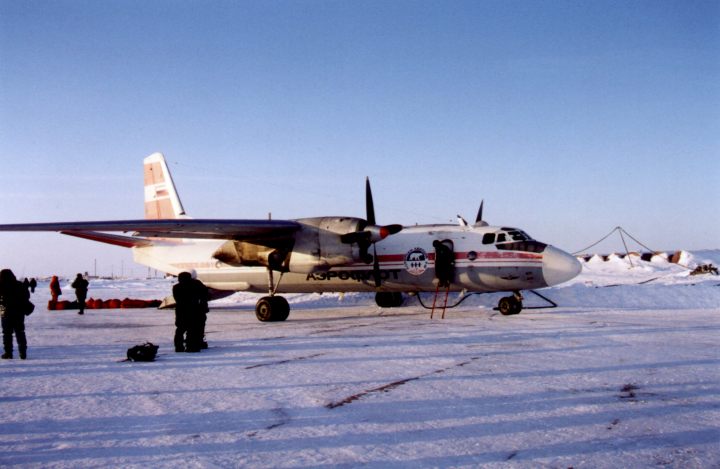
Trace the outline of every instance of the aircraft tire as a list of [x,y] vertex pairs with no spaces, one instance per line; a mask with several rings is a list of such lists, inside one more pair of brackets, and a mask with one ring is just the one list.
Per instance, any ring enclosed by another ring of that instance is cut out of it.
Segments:
[[398,292],[376,292],[375,299],[376,303],[379,307],[384,308],[398,307],[403,304],[404,300],[402,293]]
[[289,305],[286,299],[280,296],[267,296],[261,298],[256,304],[256,316],[259,321],[264,322],[285,321],[289,315]]
[[284,321],[288,318],[290,310],[289,304],[285,298],[281,296],[275,296],[270,298],[274,301],[273,310],[274,321]]
[[522,303],[513,296],[508,296],[500,299],[498,305],[498,309],[502,315],[512,315],[519,314],[522,309]]
[[392,307],[398,307],[402,306],[405,300],[401,292],[393,292],[392,294],[393,302]]

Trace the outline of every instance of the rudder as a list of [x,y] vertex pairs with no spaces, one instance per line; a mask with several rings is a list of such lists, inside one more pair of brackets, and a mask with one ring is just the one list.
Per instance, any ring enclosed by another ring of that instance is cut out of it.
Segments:
[[164,157],[162,153],[156,152],[144,159],[144,207],[145,219],[170,219],[187,218]]

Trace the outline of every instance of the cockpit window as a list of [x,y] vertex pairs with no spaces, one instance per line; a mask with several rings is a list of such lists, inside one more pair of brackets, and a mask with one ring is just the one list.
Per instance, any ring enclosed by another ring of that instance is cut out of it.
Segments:
[[540,253],[544,251],[547,245],[543,243],[534,240],[526,233],[520,229],[503,227],[501,232],[496,234],[496,248],[500,250],[506,250],[532,252]]
[[513,241],[524,241],[525,239],[523,235],[522,235],[520,231],[511,231],[507,234],[512,238]]
[[495,233],[487,233],[483,236],[482,243],[485,244],[493,244],[495,241]]
[[529,241],[533,239],[525,232],[519,229],[513,228],[502,228],[502,231],[497,234],[497,242],[516,242]]

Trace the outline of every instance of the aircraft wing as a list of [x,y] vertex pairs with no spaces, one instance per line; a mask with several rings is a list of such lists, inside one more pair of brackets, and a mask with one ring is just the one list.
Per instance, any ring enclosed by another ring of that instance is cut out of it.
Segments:
[[159,219],[148,220],[66,222],[48,223],[6,224],[0,225],[0,231],[54,231],[90,239],[88,233],[98,236],[97,232],[133,232],[134,235],[149,238],[173,238],[218,239],[245,241],[256,244],[272,246],[281,243],[293,241],[295,232],[303,226],[295,221],[279,220],[237,220],[215,219]]
[[60,231],[60,233],[76,237],[109,244],[128,248],[135,247],[140,247],[152,245],[152,241],[144,238],[140,238],[116,235],[105,233],[89,231]]

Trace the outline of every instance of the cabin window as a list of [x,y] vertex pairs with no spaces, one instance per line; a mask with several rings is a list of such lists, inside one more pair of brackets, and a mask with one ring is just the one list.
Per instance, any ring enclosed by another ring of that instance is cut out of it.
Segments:
[[541,253],[544,251],[547,246],[546,244],[532,240],[527,241],[513,242],[502,244],[496,245],[497,249],[502,250],[519,251]]
[[486,245],[489,244],[493,244],[495,241],[495,233],[487,233],[483,236],[482,243]]
[[477,253],[474,251],[469,251],[467,255],[468,260],[473,261],[477,259]]

